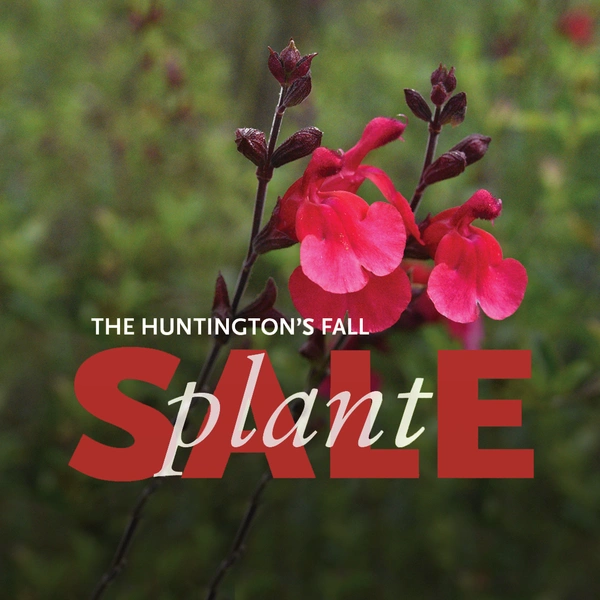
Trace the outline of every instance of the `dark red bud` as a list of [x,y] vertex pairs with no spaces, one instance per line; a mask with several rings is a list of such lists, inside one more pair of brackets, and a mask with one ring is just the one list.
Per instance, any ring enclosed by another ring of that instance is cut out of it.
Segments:
[[466,157],[463,152],[453,150],[443,154],[426,169],[423,176],[423,184],[428,185],[455,177],[462,173],[467,166]]
[[237,146],[238,151],[257,166],[262,168],[265,164],[267,155],[267,149],[265,135],[263,132],[252,128],[242,128],[236,130],[236,137],[235,141]]
[[292,38],[289,43],[287,47],[282,50],[279,57],[283,67],[285,73],[291,73],[294,69],[301,58],[301,54],[297,49]]
[[231,307],[226,283],[221,273],[219,273],[216,281],[212,312],[212,316],[223,320],[231,317]]
[[456,87],[457,83],[455,73],[455,69],[453,66],[448,72],[447,68],[440,63],[439,67],[431,74],[431,83],[432,87],[442,83],[448,94],[452,93]]
[[312,362],[319,362],[323,360],[326,352],[325,335],[319,330],[315,329],[314,333],[310,335],[306,341],[301,346],[299,350],[300,355]]
[[316,53],[302,56],[296,47],[292,39],[289,44],[281,53],[274,52],[269,46],[270,55],[268,61],[268,67],[271,73],[282,87],[288,87],[298,80],[303,78],[309,75],[311,62]]
[[312,88],[310,72],[309,74],[303,77],[294,81],[285,92],[281,103],[286,107],[290,107],[298,105],[306,99],[310,93]]
[[444,86],[449,94],[453,92],[456,89],[457,81],[455,74],[455,68],[452,66],[446,77],[444,81]]
[[277,168],[285,164],[299,159],[309,155],[320,146],[322,136],[322,132],[317,128],[313,127],[307,127],[296,132],[279,146],[274,152],[271,161],[272,167]]
[[427,122],[431,122],[432,114],[430,107],[422,96],[418,91],[411,89],[404,89],[406,103],[416,117]]
[[440,83],[443,83],[447,75],[447,69],[440,63],[439,67],[434,71],[431,75],[430,81],[432,86],[434,86]]
[[450,123],[453,127],[459,125],[464,120],[467,106],[467,98],[465,92],[461,92],[451,97],[442,110],[440,117],[440,124],[443,125]]
[[259,255],[275,250],[287,248],[299,242],[297,239],[293,238],[286,232],[278,228],[279,220],[279,209],[280,205],[278,202],[269,221],[261,231],[256,236],[253,243],[253,251]]
[[442,83],[437,83],[432,89],[430,97],[432,102],[435,106],[440,107],[445,103],[448,97],[448,94],[445,87]]
[[281,198],[279,198],[273,210],[271,217],[267,223],[254,239],[253,246],[253,251],[257,254],[264,254],[270,251],[280,249],[287,248],[299,242],[295,235],[295,210],[292,206],[292,212],[287,214]]
[[309,73],[311,64],[313,59],[318,53],[312,53],[301,58],[296,67],[293,74],[295,78],[303,77]]
[[271,73],[279,83],[283,86],[285,83],[285,74],[282,62],[280,59],[279,54],[273,50],[269,46],[270,55],[268,61],[268,67]]
[[487,151],[491,141],[490,137],[479,134],[471,134],[465,138],[451,149],[451,151],[459,151],[465,154],[467,166],[472,164],[483,158]]
[[267,316],[273,307],[277,298],[277,288],[273,279],[269,278],[264,289],[256,298],[253,302],[240,311],[237,317],[244,318],[267,318]]

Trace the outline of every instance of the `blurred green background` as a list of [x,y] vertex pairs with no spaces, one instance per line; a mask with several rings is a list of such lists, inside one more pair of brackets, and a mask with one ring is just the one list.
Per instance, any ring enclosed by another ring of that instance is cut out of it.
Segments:
[[[320,127],[326,147],[349,148],[370,118],[408,113],[402,91],[406,86],[427,93],[430,73],[440,62],[457,67],[458,90],[467,92],[469,107],[464,124],[441,135],[441,152],[474,131],[494,138],[487,156],[461,176],[428,189],[420,216],[461,203],[482,186],[503,199],[505,210],[492,229],[506,253],[527,265],[530,283],[521,309],[503,323],[487,321],[484,348],[531,349],[533,370],[531,381],[485,381],[481,396],[523,399],[523,428],[482,431],[482,446],[535,448],[534,480],[437,480],[435,402],[422,401],[413,420],[427,430],[415,444],[421,451],[421,479],[413,481],[329,481],[322,434],[310,449],[319,480],[271,482],[242,560],[226,577],[221,598],[361,600],[365,598],[592,600],[600,598],[600,268],[600,54],[597,3],[530,0],[396,2],[391,0],[189,1],[47,0],[3,0],[0,27],[0,597],[21,600],[88,597],[112,557],[129,511],[143,484],[93,481],[66,466],[83,432],[109,443],[116,431],[88,416],[75,399],[71,382],[80,363],[99,350],[121,345],[148,345],[176,354],[183,361],[167,393],[145,386],[143,399],[169,414],[166,403],[195,378],[208,348],[207,338],[95,336],[90,317],[207,317],[219,269],[232,287],[246,247],[255,188],[254,168],[235,150],[234,131],[239,126],[268,130],[278,91],[266,68],[267,46],[282,50],[292,35],[302,53],[319,52],[313,63],[313,95],[301,106],[287,111],[282,136],[308,125]],[[233,457],[223,481],[169,481],[151,500],[126,568],[104,597],[118,600],[199,598],[227,550],[265,461],[259,456]],[[388,398],[408,389],[414,377],[425,377],[425,391],[435,391],[437,349],[459,347],[439,325],[387,337],[391,352],[372,356]],[[368,162],[385,168],[408,198],[417,183],[426,141],[426,125],[411,117],[402,141],[376,151]],[[296,354],[302,338],[257,338],[253,345],[267,348],[286,395],[302,389],[308,365]],[[255,270],[247,298],[260,290],[269,274],[280,284],[279,309],[293,314],[285,283],[298,258],[297,247],[262,257]],[[269,191],[268,210],[302,172],[306,159],[277,171]],[[388,400],[381,425],[394,431],[401,412]]]

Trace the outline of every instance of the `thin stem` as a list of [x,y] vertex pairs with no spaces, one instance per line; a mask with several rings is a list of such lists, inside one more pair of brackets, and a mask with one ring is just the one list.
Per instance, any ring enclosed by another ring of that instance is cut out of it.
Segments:
[[264,209],[268,185],[272,177],[273,171],[271,164],[271,158],[276,146],[277,141],[286,108],[283,102],[283,87],[280,93],[278,104],[274,115],[269,138],[265,166],[257,169],[258,186],[255,200],[252,227],[246,258],[239,275],[231,306],[232,314],[235,316],[248,282],[253,265],[257,258],[257,254],[254,251],[254,241],[260,230]]
[[129,520],[120,541],[110,566],[98,583],[91,597],[91,600],[96,600],[100,599],[109,584],[118,576],[125,566],[128,552],[135,533],[139,525],[143,510],[147,501],[164,481],[161,479],[154,479],[146,485],[139,496],[133,509],[130,514]]
[[[270,166],[271,157],[274,152],[286,107],[283,103],[283,93],[280,93],[279,100],[275,111],[269,138],[266,166],[257,170],[258,185],[255,201],[253,219],[247,254],[239,274],[231,308],[234,317],[246,287],[257,256],[253,249],[254,240],[259,232],[262,220],[268,185],[274,169]],[[146,503],[162,483],[163,479],[153,479],[141,492],[132,510],[127,524],[119,542],[117,550],[110,565],[99,581],[92,595],[90,600],[99,600],[109,585],[123,570],[135,534],[139,526]],[[212,345],[199,373],[195,389],[196,393],[202,391],[206,386],[222,349],[228,342],[213,338]],[[257,488],[254,495],[257,504],[265,484]],[[256,507],[245,516],[249,519],[248,527],[254,517]],[[240,548],[247,533],[242,531]]]
[[[251,497],[245,514],[239,526],[228,555],[222,560],[209,585],[205,600],[216,600],[219,587],[226,574],[242,556],[245,549],[245,543],[248,537],[251,526],[256,517],[262,496],[269,481],[274,478],[269,470],[263,473]],[[331,351],[343,349],[350,338],[345,334],[339,337],[321,364],[315,370],[311,369],[308,376],[308,384],[305,388],[318,387],[327,375],[327,365],[330,359]],[[299,408],[303,404],[302,400],[296,399],[290,406],[290,410],[295,421],[300,417],[301,412]],[[315,385],[310,384],[316,371],[321,374]],[[309,388],[304,390],[308,392]]]
[[244,546],[252,524],[255,519],[263,492],[268,482],[272,479],[272,475],[270,471],[266,471],[261,477],[258,484],[251,497],[245,514],[239,526],[229,553],[222,561],[209,586],[205,599],[208,600],[215,600],[221,582],[227,572],[243,554]]
[[433,117],[429,125],[429,137],[424,161],[418,185],[412,197],[410,205],[413,213],[416,213],[426,187],[423,181],[425,171],[430,166],[433,161],[437,145],[438,137],[441,131],[441,126],[439,122],[441,112],[441,108],[437,107]]

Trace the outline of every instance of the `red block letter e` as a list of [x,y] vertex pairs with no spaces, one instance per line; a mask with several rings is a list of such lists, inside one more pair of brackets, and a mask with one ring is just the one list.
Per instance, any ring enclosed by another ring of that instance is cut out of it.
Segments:
[[533,449],[478,449],[478,427],[510,427],[521,426],[521,400],[478,400],[478,379],[512,379],[529,378],[531,374],[531,352],[522,350],[463,350],[459,351],[439,351],[438,356],[438,476],[442,478],[533,478]]

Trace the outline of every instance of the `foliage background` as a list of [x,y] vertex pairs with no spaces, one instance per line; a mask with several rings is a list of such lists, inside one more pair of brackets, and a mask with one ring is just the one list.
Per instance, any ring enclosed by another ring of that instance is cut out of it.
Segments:
[[[361,0],[160,1],[161,18],[145,27],[135,27],[150,6],[142,1],[4,0],[0,30],[0,597],[20,600],[87,597],[110,560],[140,485],[96,482],[66,467],[82,432],[110,441],[116,432],[85,414],[74,398],[72,380],[79,365],[96,351],[119,345],[150,345],[182,357],[182,365],[167,393],[144,387],[144,400],[162,408],[196,375],[207,348],[207,339],[94,336],[90,317],[207,316],[219,268],[232,286],[246,247],[255,185],[253,168],[236,152],[232,132],[240,126],[268,129],[278,90],[266,70],[267,45],[281,50],[292,35],[302,52],[320,52],[313,64],[313,95],[285,118],[283,136],[306,124],[324,130],[324,146],[348,148],[371,117],[406,112],[402,88],[428,89],[428,76],[440,61],[457,67],[459,89],[468,92],[469,108],[464,125],[441,136],[440,151],[473,131],[493,136],[488,156],[462,176],[427,190],[421,216],[465,201],[476,188],[485,187],[504,200],[504,212],[493,228],[506,253],[527,266],[531,283],[521,309],[504,323],[486,322],[486,348],[531,348],[534,372],[530,381],[487,382],[483,394],[523,400],[523,428],[484,432],[482,444],[536,449],[536,474],[533,480],[438,480],[436,474],[435,405],[422,403],[414,419],[427,428],[420,440],[422,478],[416,481],[329,481],[322,437],[313,452],[318,481],[272,481],[242,562],[226,578],[222,598],[419,598],[589,600],[600,597],[600,481],[599,272],[600,56],[598,41],[582,46],[560,33],[559,21],[572,3],[546,0],[376,2]],[[263,464],[261,457],[235,457],[222,481],[172,481],[152,499],[126,568],[105,597],[119,599],[199,597],[226,552]],[[372,356],[388,397],[407,390],[415,376],[425,377],[427,391],[435,389],[436,350],[458,347],[440,327],[390,337],[391,353]],[[410,196],[418,178],[426,137],[425,125],[412,118],[401,142],[379,150],[370,162],[386,168],[404,194]],[[302,339],[255,339],[267,348],[287,394],[303,387],[306,367],[295,351]],[[284,283],[297,258],[297,248],[267,255],[256,268],[249,292],[258,292],[270,274],[279,281],[281,308],[292,311]],[[269,208],[302,171],[302,163],[278,171],[270,189]],[[384,418],[392,430],[400,417],[389,401]],[[581,5],[598,23],[598,4]]]

